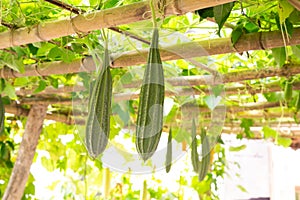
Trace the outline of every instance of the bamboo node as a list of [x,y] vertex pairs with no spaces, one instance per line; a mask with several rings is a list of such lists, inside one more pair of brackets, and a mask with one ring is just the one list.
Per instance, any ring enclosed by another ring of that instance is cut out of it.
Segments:
[[262,37],[262,32],[259,32],[259,43],[260,47],[262,50],[266,50],[266,49],[263,42]]
[[34,67],[34,71],[37,75],[38,76],[42,76],[40,77],[44,76],[39,72],[38,67],[38,65],[35,65]]
[[182,15],[184,13],[180,8],[179,4],[179,0],[173,0],[172,2],[174,3],[170,5],[172,5],[172,7],[173,13],[177,15]]
[[85,59],[87,58],[84,58],[80,59],[80,69],[81,67],[84,71],[89,72],[89,71],[86,67],[84,63],[84,59]]
[[70,21],[72,28],[76,34],[80,36],[81,35],[86,35],[89,33],[84,31],[83,31],[77,28],[74,22],[75,17],[73,18],[74,17],[70,17]]
[[37,26],[36,30],[36,34],[35,34],[38,38],[39,39],[41,40],[39,41],[47,41],[47,39],[43,38],[40,30],[40,24],[41,26],[40,22]]
[[5,78],[4,71],[5,67],[4,66],[1,70],[1,78]]
[[17,78],[16,74],[15,76],[15,71],[11,69],[11,73],[13,78]]
[[11,45],[9,46],[18,46],[14,44],[14,29],[11,29],[10,32],[10,41]]

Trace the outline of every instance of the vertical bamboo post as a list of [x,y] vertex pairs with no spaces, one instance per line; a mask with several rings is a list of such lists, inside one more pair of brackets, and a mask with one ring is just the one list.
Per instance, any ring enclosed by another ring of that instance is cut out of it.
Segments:
[[39,137],[41,132],[44,119],[46,115],[47,105],[42,105],[36,104],[31,107],[26,124],[25,129],[20,146],[17,159],[14,166],[9,182],[3,197],[3,200],[19,200],[22,198],[26,184],[29,174],[30,169],[35,153],[38,142]]

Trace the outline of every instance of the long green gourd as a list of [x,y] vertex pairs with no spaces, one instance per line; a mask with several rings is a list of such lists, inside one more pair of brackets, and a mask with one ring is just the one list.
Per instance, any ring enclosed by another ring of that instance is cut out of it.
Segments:
[[284,98],[288,103],[292,98],[293,89],[292,86],[292,82],[291,80],[287,80],[285,84],[284,93]]
[[197,146],[196,129],[195,121],[193,118],[192,125],[192,134],[191,151],[191,158],[193,169],[197,174],[199,171],[200,164],[199,159],[199,155],[197,151]]
[[5,112],[5,110],[2,99],[1,94],[0,96],[0,135],[1,135],[4,129]]
[[92,91],[89,102],[88,116],[86,126],[86,144],[90,157],[94,158],[98,157],[105,149],[107,145],[109,137],[110,129],[110,117],[111,109],[112,87],[112,78],[109,65],[109,57],[108,50],[106,47],[104,55],[103,67],[100,72],[92,87]]
[[170,127],[168,138],[166,158],[165,167],[166,165],[166,173],[168,173],[170,171],[172,163],[172,130]]
[[208,138],[206,134],[206,130],[203,128],[201,132],[201,136],[202,152],[202,160],[201,160],[199,169],[198,174],[198,180],[201,181],[203,180],[208,172],[210,164],[210,147]]
[[138,111],[136,133],[136,141],[135,141],[137,150],[141,158],[145,161],[153,155],[156,150],[161,136],[163,125],[163,113],[164,93],[165,89],[164,84],[164,77],[161,59],[158,46],[159,33],[157,28],[154,28],[150,50],[149,51],[147,64],[143,79],[143,83],[140,94]]
[[295,109],[296,107],[296,113],[298,113],[300,109],[300,91],[299,90],[296,100]]

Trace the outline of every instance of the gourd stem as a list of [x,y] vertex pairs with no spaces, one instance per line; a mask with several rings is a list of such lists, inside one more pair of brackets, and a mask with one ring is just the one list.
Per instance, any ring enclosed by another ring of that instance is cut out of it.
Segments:
[[153,25],[154,28],[157,28],[156,16],[155,9],[153,2],[155,0],[150,0],[150,5],[152,17]]

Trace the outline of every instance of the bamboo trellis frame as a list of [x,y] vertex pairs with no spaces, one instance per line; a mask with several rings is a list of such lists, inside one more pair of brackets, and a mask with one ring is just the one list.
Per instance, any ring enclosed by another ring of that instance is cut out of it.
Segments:
[[[80,15],[66,19],[49,22],[38,24],[33,27],[16,29],[0,33],[0,49],[14,46],[18,46],[31,43],[44,41],[48,41],[52,39],[74,34],[79,33],[87,33],[94,30],[98,30],[102,28],[106,28],[129,23],[145,20],[150,18],[150,10],[148,1],[143,1],[128,5],[94,12],[88,14]],[[235,1],[233,0],[204,0],[200,1],[196,0],[167,0],[164,14],[165,16],[174,15],[181,15],[185,13],[200,9],[223,4]]]
[[[149,19],[149,2],[145,1],[125,6],[99,11],[62,20],[35,25],[34,27],[18,29],[0,33],[0,49],[27,44],[35,42],[46,41],[60,37],[78,33],[85,33],[102,28],[115,27],[113,26]],[[23,116],[28,116],[28,119],[18,157],[7,189],[4,195],[4,199],[20,199],[22,195],[28,176],[30,167],[35,151],[44,118],[62,122],[68,124],[84,124],[84,119],[77,119],[69,114],[49,113],[46,114],[48,104],[70,105],[70,103],[78,103],[69,99],[60,99],[56,100],[50,99],[44,99],[40,100],[32,98],[30,99],[23,98],[21,102],[28,105],[33,105],[31,110],[23,108],[18,104],[13,104],[5,106],[6,112]],[[286,45],[282,39],[280,32],[276,31],[267,33],[257,33],[244,35],[236,45],[232,47],[230,38],[209,40],[197,42],[193,42],[167,47],[161,50],[162,60],[171,60],[229,53],[240,52],[251,50],[263,50],[282,46]],[[76,73],[84,71],[93,71],[96,67],[91,57],[86,57],[81,60],[77,60],[72,63],[54,62],[56,63],[45,63],[39,66],[35,65],[27,66],[24,74],[16,73],[10,69],[6,68],[1,69],[0,77],[5,78],[11,78],[27,76],[45,76],[55,74],[59,74]],[[300,67],[297,65],[286,65],[285,68],[277,69],[265,69],[258,72],[255,70],[244,72],[226,74],[222,76],[222,82],[227,83],[276,76],[289,76],[300,73]],[[164,16],[175,14],[181,15],[187,12],[222,4],[235,1],[233,0],[216,0],[212,1],[186,0],[182,1],[176,0],[167,0]],[[127,52],[119,56],[115,55],[110,67],[123,67],[144,64],[148,53],[146,49],[139,52]],[[281,102],[272,102],[270,103],[256,104],[244,106],[231,106],[227,108],[227,116],[235,114],[247,115],[247,118],[252,117],[248,111],[259,110],[261,111],[281,106]],[[192,86],[204,84],[208,82],[213,82],[214,76],[201,76],[172,78],[168,80],[173,86]],[[287,45],[295,45],[300,44],[300,29],[296,29],[292,37]],[[240,133],[242,130],[227,122],[222,133]],[[300,126],[288,126],[291,134],[283,134],[287,137],[300,137]],[[123,100],[132,97],[136,98],[138,94],[115,94],[115,99]],[[198,92],[193,89],[182,89],[177,91],[178,93],[188,95]],[[202,113],[211,111],[205,107],[199,107],[191,106],[187,108],[192,110],[199,109]],[[124,85],[126,87],[137,87],[141,83],[137,81],[131,84]],[[70,87],[58,89],[61,92],[70,92]],[[280,90],[280,86],[273,86],[271,90],[276,91]],[[284,117],[287,114],[291,117],[291,113],[281,113],[280,117]],[[177,93],[169,91],[166,95],[173,95]],[[48,89],[48,94],[56,91]],[[18,92],[21,94],[28,92],[23,90]],[[22,168],[25,173],[19,173]],[[278,130],[276,126],[271,128]],[[36,121],[39,126],[35,126]],[[82,87],[77,89],[81,91]],[[263,113],[264,118],[267,115]],[[262,122],[259,126],[263,126]]]
[[[278,31],[271,31],[273,32],[253,33],[244,35],[233,47],[230,38],[221,38],[175,45],[163,48],[161,51],[161,56],[163,61],[185,58],[189,58],[220,54],[240,52],[251,50],[263,50],[272,48],[281,47],[285,45],[280,32]],[[25,67],[25,73],[18,73],[7,67],[2,68],[0,72],[0,77],[5,78],[11,78],[29,76],[47,76],[55,74],[63,74],[94,71],[96,69],[95,64],[92,58],[88,56],[82,59],[76,60],[70,63],[61,62],[44,63],[37,65],[30,65]],[[126,52],[120,55],[112,55],[112,67],[116,68],[121,67],[132,66],[146,63],[146,58],[149,50],[142,50],[138,52],[136,51]],[[289,39],[289,43],[286,45],[296,45],[300,44],[300,28],[294,30],[292,38]]]
[[[258,115],[262,117],[270,118],[281,117],[285,117],[292,118],[294,117],[291,112],[285,112],[284,114],[267,110],[273,108],[279,107],[281,106],[280,102],[267,102],[265,103],[246,104],[239,106],[230,106],[226,107],[226,111],[227,115],[226,118],[230,119],[234,116],[238,117],[245,116],[244,118],[257,118]],[[76,117],[82,114],[88,114],[81,111],[75,111],[76,113],[70,111],[67,113],[60,112],[56,113],[47,113],[45,119],[47,119],[65,123],[68,124],[73,124],[75,123],[74,119],[78,120],[79,125],[84,125],[84,120]],[[29,111],[28,109],[22,108],[20,104],[14,103],[10,105],[5,105],[6,112],[20,116],[27,116]],[[210,118],[210,111],[207,107],[201,106],[197,106],[189,105],[184,108],[185,112],[198,110],[199,112],[204,114],[204,118]],[[40,100],[35,102],[41,105],[49,105],[46,103],[54,103],[49,100],[45,101]],[[65,101],[64,104],[70,105],[73,103],[70,101]],[[34,100],[28,104],[34,105]],[[300,113],[298,113],[297,117],[300,117]],[[252,112],[255,111],[255,113]]]

